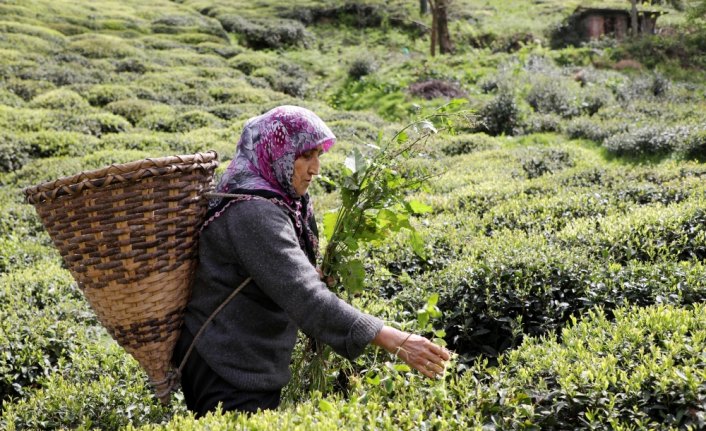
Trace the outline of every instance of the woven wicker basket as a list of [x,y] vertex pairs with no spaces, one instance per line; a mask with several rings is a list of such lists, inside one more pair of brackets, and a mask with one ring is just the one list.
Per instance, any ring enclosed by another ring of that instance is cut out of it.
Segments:
[[147,159],[86,172],[33,187],[24,190],[27,201],[35,206],[36,210],[69,269],[100,321],[119,344],[137,360],[147,373],[159,400],[167,402],[174,382],[170,378],[170,359],[180,332],[185,307],[190,295],[190,285],[196,262],[197,235],[207,207],[207,200],[202,195],[211,185],[214,171],[218,164],[216,152],[208,152],[192,155]]

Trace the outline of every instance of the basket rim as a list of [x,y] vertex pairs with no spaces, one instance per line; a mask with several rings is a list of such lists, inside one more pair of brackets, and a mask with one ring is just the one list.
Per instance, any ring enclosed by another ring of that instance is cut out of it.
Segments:
[[216,151],[210,150],[209,151],[186,155],[177,155],[153,158],[148,158],[120,164],[114,164],[49,181],[22,189],[27,201],[32,204],[66,195],[71,195],[77,193],[86,188],[95,188],[142,178],[170,173],[181,168],[193,167],[193,169],[202,168],[208,169],[217,167],[218,161],[218,155]]

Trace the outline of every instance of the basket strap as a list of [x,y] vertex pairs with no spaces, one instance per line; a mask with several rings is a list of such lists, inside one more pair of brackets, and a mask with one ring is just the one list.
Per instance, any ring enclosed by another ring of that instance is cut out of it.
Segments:
[[156,386],[166,383],[170,383],[165,391],[155,394],[159,399],[169,394],[174,388],[179,379],[189,357],[198,340],[204,332],[206,328],[221,310],[252,280],[252,277],[248,277],[218,306],[203,324],[193,339],[178,368],[175,373],[171,373],[165,380],[159,382],[155,382],[152,384]]

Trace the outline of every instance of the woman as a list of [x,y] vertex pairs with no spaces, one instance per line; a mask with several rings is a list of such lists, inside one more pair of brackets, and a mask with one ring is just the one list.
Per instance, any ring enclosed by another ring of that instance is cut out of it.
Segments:
[[242,290],[216,314],[197,340],[187,358],[181,377],[187,407],[199,416],[214,410],[220,401],[224,410],[254,411],[275,408],[279,405],[281,388],[290,380],[289,365],[298,330],[329,345],[339,354],[350,359],[355,358],[371,343],[395,354],[428,377],[434,377],[443,372],[449,352],[423,337],[406,333],[384,325],[380,319],[358,311],[329,291],[317,271],[318,235],[307,190],[314,176],[319,173],[319,157],[335,143],[335,136],[319,117],[307,109],[291,106],[281,106],[248,121],[244,127],[235,156],[218,185],[217,192],[242,195],[238,199],[226,198],[213,201],[200,237],[199,252],[200,261],[185,318],[185,327],[175,350],[174,362],[181,363],[200,328],[235,289],[244,282]]

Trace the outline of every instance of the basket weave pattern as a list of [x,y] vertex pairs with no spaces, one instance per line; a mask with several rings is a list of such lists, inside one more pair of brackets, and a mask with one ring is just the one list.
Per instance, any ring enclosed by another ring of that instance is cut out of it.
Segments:
[[193,155],[148,159],[87,172],[25,189],[27,201],[32,203],[69,269],[101,322],[117,342],[138,360],[154,384],[157,394],[169,393],[167,380],[172,352],[179,335],[184,310],[190,294],[190,285],[196,262],[198,232],[207,208],[207,200],[201,196],[211,184],[213,173],[218,163],[214,152]]

